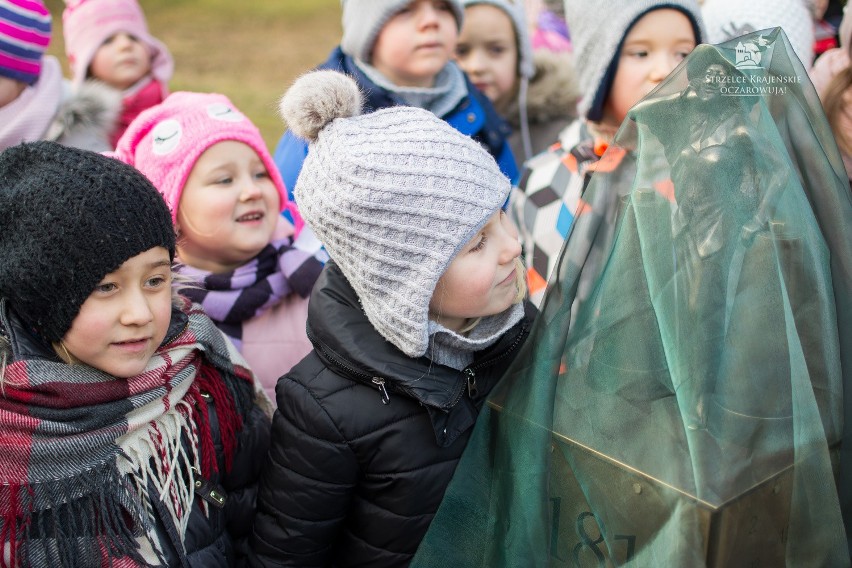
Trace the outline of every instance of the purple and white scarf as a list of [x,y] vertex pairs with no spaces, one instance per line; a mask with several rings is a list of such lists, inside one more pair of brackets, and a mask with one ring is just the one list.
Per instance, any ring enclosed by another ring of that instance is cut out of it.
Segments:
[[308,297],[328,257],[326,250],[322,248],[306,227],[295,242],[289,237],[272,241],[255,258],[231,272],[216,274],[185,265],[179,266],[178,271],[200,284],[202,288],[186,288],[181,292],[195,302],[201,304],[212,320],[234,343],[238,350],[242,349],[242,324],[276,305],[290,294],[295,293],[304,298]]

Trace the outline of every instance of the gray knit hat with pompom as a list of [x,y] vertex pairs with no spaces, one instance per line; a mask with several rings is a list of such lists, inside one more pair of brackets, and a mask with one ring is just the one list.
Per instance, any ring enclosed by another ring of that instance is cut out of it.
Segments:
[[279,105],[282,116],[294,134],[309,141],[309,150],[293,192],[301,213],[357,293],[368,319],[380,334],[411,358],[424,355],[428,345],[428,307],[438,280],[459,251],[506,201],[511,185],[489,153],[482,146],[430,112],[419,108],[396,106],[360,116],[362,96],[354,80],[335,71],[316,71],[300,77],[284,95]]

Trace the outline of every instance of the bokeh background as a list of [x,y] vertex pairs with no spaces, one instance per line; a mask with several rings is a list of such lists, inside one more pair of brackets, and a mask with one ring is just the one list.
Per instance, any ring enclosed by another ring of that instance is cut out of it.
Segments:
[[[170,85],[171,91],[186,90],[223,93],[259,127],[269,148],[273,150],[285,126],[276,113],[277,100],[297,76],[324,61],[328,53],[340,40],[340,0],[139,0],[146,15],[151,33],[167,45],[175,58],[175,73]],[[45,0],[53,18],[53,37],[48,51],[62,62],[66,77],[70,74],[64,54],[61,17],[64,4],[63,0]]]

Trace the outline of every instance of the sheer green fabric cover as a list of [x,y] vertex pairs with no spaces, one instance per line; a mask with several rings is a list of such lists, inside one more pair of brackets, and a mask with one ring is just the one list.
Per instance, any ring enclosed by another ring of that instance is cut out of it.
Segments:
[[[850,487],[849,391],[852,384],[852,289],[852,201],[842,162],[814,89],[780,28],[753,33],[717,46],[700,45],[668,79],[633,109],[607,152],[626,154],[615,171],[595,174],[586,191],[530,340],[486,405],[443,502],[412,565],[416,567],[672,566],[743,565],[832,566],[850,564],[836,482],[838,447],[840,487]],[[728,523],[709,528],[712,514]],[[756,556],[745,564],[744,547]],[[761,532],[749,536],[749,521]]]

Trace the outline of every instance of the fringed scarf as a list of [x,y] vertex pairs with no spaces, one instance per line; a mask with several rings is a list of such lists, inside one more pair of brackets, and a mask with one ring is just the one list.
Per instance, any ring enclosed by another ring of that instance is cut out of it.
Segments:
[[[234,343],[238,349],[242,349],[242,329],[243,323],[279,303],[292,292],[304,298],[308,297],[328,257],[324,249],[309,250],[294,244],[290,237],[270,242],[255,258],[231,272],[216,274],[184,265],[178,268],[179,272],[200,284],[201,288],[185,288],[182,293],[202,306],[216,324]],[[304,229],[301,234],[308,238],[309,231]]]
[[216,410],[226,470],[230,468],[238,433],[254,399],[253,379],[243,360],[197,305],[183,309],[188,324],[157,351],[142,374],[121,380],[83,364],[67,364],[36,358],[7,363],[0,399],[0,542],[4,548],[0,558],[1,566],[130,566],[163,564],[163,546],[154,530],[154,514],[173,526],[182,543],[194,501],[193,487],[199,471],[204,478],[219,470],[205,397],[208,393]]

